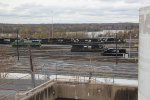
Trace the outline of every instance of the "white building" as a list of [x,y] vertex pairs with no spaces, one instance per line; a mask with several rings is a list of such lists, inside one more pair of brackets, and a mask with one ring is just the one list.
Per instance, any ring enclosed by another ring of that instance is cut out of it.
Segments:
[[[15,33],[0,33],[0,38],[16,38],[17,36],[17,34]],[[20,36],[19,35],[19,37],[20,37]]]

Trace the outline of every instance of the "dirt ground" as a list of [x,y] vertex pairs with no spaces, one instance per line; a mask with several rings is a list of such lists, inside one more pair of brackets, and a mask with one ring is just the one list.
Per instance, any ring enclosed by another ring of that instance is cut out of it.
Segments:
[[[57,73],[62,74],[74,74],[72,75],[79,74],[79,73],[83,75],[86,74],[87,76],[91,72],[96,76],[100,76],[105,74],[108,76],[112,75],[112,72],[116,77],[127,78],[132,78],[137,79],[137,59],[126,59],[122,57],[118,57],[118,63],[116,66],[116,57],[107,57],[101,56],[101,52],[72,52],[70,51],[71,47],[70,45],[43,45],[42,47],[38,48],[33,48],[31,49],[32,53],[33,61],[34,68],[37,73],[41,72],[55,74],[57,69]],[[17,61],[17,53],[16,48],[13,48],[9,45],[3,47],[7,47],[7,54],[14,58],[15,62],[11,67],[8,72],[28,72],[30,71],[29,54],[28,48],[19,48],[20,61]]]

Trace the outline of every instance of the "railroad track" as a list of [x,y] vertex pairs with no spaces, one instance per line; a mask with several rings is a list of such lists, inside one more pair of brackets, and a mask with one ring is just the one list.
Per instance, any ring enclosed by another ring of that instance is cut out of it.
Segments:
[[[33,48],[32,51],[33,58],[35,70],[40,73],[42,73],[42,64],[48,64],[47,68],[43,73],[50,74],[75,75],[79,75],[86,76],[88,77],[90,72],[92,72],[92,75],[98,77],[109,77],[128,78],[136,78],[137,80],[137,64],[137,59],[130,59],[118,58],[119,65],[115,66],[115,57],[103,57],[99,52],[95,53],[91,52],[92,53],[86,52],[87,53],[81,52],[70,52],[70,46],[62,46],[55,48],[57,46],[52,46],[54,47],[42,47],[38,49],[39,48]],[[21,48],[19,49],[21,60],[23,61],[20,61],[21,65],[15,65],[18,67],[13,67],[10,72],[20,72],[24,73],[25,72],[30,72],[29,60],[28,57],[29,57],[27,48]],[[11,48],[13,47],[8,46],[9,49],[8,54],[13,55],[11,56],[16,56],[16,48]],[[64,63],[59,64],[56,72],[56,63],[60,61]],[[92,69],[88,67],[87,66],[92,66],[93,69]],[[52,62],[53,59],[56,62]],[[69,64],[67,65],[63,64],[65,63]],[[105,64],[100,64],[102,63],[107,63]],[[83,64],[86,64],[86,67],[85,65]],[[39,59],[37,60],[34,59]],[[90,63],[91,60],[91,65]],[[94,68],[94,72],[93,70]]]

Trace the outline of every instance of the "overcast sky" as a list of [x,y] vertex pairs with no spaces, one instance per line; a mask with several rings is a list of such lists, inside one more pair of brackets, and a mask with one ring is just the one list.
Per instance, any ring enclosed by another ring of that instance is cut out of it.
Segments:
[[150,5],[150,0],[141,0],[141,2],[137,0],[0,0],[0,23],[51,23],[52,21],[52,15],[53,17],[53,22],[56,23],[106,23],[125,22],[138,22],[139,10],[140,6],[145,6]]

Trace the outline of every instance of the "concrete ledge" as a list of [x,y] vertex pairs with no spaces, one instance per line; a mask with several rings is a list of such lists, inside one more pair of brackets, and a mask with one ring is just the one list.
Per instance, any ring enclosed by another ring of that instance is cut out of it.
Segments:
[[136,86],[119,85],[109,84],[95,84],[75,82],[68,82],[60,81],[52,80],[54,81],[49,81],[27,92],[23,94],[21,94],[15,95],[20,98],[16,98],[16,100],[55,100],[59,98],[63,98],[63,100],[67,99],[66,100],[72,99],[79,100],[115,100],[137,100],[138,92],[138,90]]

